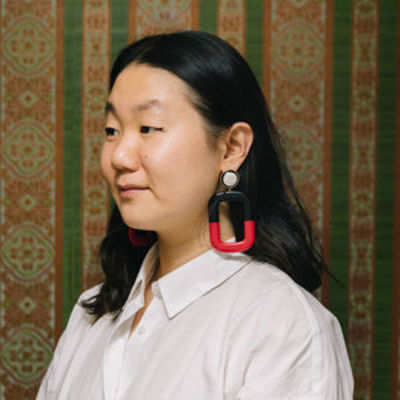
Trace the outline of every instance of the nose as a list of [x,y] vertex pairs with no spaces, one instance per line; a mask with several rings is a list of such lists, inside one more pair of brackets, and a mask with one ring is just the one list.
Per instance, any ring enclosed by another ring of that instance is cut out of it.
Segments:
[[125,170],[134,171],[140,168],[141,163],[139,153],[139,141],[136,135],[128,133],[123,133],[115,145],[113,150],[111,162],[114,168],[118,170]]

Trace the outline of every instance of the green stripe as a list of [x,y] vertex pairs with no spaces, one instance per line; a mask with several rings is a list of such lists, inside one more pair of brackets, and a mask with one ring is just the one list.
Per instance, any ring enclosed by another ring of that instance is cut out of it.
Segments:
[[64,326],[67,321],[71,310],[80,292],[80,273],[81,267],[80,263],[81,221],[80,209],[81,185],[81,93],[82,13],[82,2],[65,1],[64,6],[64,16],[65,20],[64,29],[64,158],[64,195],[63,256],[63,320]]
[[111,56],[113,61],[121,49],[128,44],[129,24],[129,0],[120,1],[122,0],[112,0],[111,5]]
[[199,26],[200,30],[213,34],[217,34],[217,0],[199,0]]
[[247,60],[262,88],[263,58],[263,25],[264,3],[262,0],[247,0],[246,5],[246,14],[247,18],[246,23],[246,48],[245,52]]
[[373,399],[390,399],[391,361],[391,313],[392,309],[391,296],[393,272],[393,238],[394,184],[394,161],[396,113],[396,84],[397,12],[397,0],[385,0],[380,6],[379,41],[379,51],[378,104],[377,172],[376,205],[376,241],[375,306],[374,313],[375,317],[374,326],[374,368]]
[[333,274],[340,280],[342,284],[338,284],[332,280],[330,284],[330,298],[329,302],[331,311],[337,316],[342,326],[343,332],[346,338],[347,326],[347,309],[348,251],[348,232],[349,160],[350,118],[351,60],[351,26],[352,2],[347,0],[336,0],[334,4],[334,21],[333,34],[334,38],[333,59],[333,95],[331,165],[331,222],[329,267]]

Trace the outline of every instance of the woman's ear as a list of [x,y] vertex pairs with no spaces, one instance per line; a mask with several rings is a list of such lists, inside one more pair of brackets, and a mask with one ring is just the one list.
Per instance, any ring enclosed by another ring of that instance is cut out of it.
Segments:
[[221,171],[232,170],[237,171],[246,158],[253,142],[254,135],[252,129],[248,123],[244,122],[236,122],[228,129],[224,133],[219,139],[220,141],[219,145],[221,150],[221,156],[220,165]]

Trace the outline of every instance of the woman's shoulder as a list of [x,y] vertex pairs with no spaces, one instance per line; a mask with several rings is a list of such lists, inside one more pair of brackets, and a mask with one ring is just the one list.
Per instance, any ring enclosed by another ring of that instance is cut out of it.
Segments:
[[[250,330],[252,334],[252,343],[257,350],[265,347],[266,354],[276,346],[277,353],[289,356],[290,351],[292,355],[297,351],[302,352],[310,358],[315,372],[323,381],[331,373],[336,375],[351,385],[352,374],[343,335],[338,319],[319,301],[317,297],[300,286],[284,272],[270,264],[256,261],[252,261],[241,272],[238,283],[245,300],[241,303],[245,305],[237,314],[233,330],[237,336],[246,338]],[[287,354],[286,349],[291,349]]]
[[101,283],[83,291],[78,298],[71,312],[66,329],[66,331],[73,329],[74,330],[80,326],[91,325],[93,322],[94,317],[88,313],[86,309],[82,306],[82,302],[86,301],[97,295],[100,291],[102,284]]
[[[227,337],[228,343],[235,344],[228,347],[233,354],[232,359],[242,359],[247,367],[246,374],[247,383],[242,390],[272,390],[271,385],[286,392],[293,388],[302,386],[311,392],[319,394],[318,398],[330,398],[330,393],[339,393],[338,398],[349,399],[353,386],[352,373],[342,332],[338,320],[315,296],[300,286],[289,276],[277,267],[267,263],[252,260],[233,277],[230,292],[224,293],[225,297],[230,293],[234,311],[229,326]],[[285,379],[290,376],[290,382]],[[270,380],[273,375],[276,379]],[[264,387],[266,383],[271,386]]]
[[77,304],[79,304],[83,301],[86,301],[100,293],[99,292],[103,284],[104,283],[99,283],[92,287],[83,291],[80,295],[78,299]]
[[265,315],[269,314],[277,317],[286,324],[295,320],[301,321],[302,324],[306,322],[310,331],[318,331],[326,325],[333,325],[337,324],[337,319],[314,295],[299,285],[286,273],[275,266],[268,263],[253,260],[241,270],[237,277],[237,286],[238,284],[241,300],[240,302],[243,307],[242,313],[256,312],[258,310],[262,310]]

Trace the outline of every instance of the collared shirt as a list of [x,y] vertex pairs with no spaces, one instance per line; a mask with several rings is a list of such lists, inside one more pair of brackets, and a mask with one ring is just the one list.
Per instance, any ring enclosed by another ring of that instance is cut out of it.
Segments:
[[[144,291],[158,262],[157,244],[147,254],[121,314],[115,322],[112,315],[105,315],[95,322],[79,304],[75,305],[66,329],[57,346],[52,362],[42,383],[37,400],[268,400],[351,400],[353,391],[353,377],[341,330],[337,319],[312,296],[283,272],[271,265],[255,261],[243,253],[223,253],[211,249],[151,284],[153,298],[132,335],[130,331],[135,314],[144,305]],[[87,299],[98,292],[99,286],[82,293],[81,299]]]

